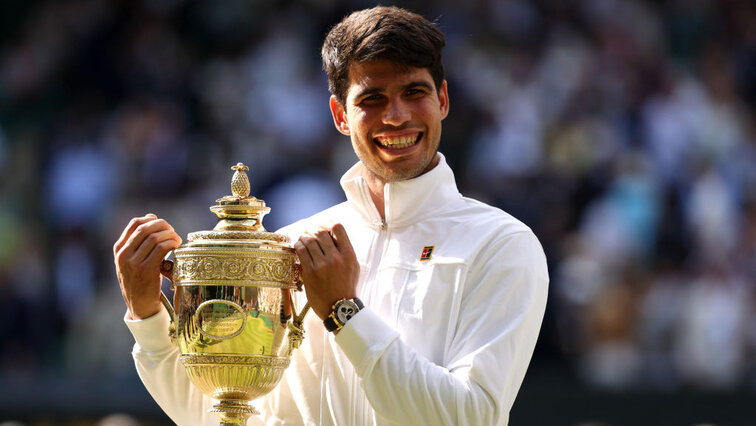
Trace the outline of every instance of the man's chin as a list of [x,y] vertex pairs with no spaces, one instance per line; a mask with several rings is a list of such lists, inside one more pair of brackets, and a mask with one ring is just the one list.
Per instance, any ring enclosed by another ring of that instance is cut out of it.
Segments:
[[388,168],[378,171],[378,173],[373,173],[387,183],[403,181],[413,179],[429,171],[433,167],[425,166],[419,167],[397,168]]

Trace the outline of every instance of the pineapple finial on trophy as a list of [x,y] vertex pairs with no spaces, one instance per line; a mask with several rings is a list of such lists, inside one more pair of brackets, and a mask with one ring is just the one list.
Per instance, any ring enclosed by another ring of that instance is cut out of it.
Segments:
[[246,173],[250,168],[240,162],[230,168],[235,171],[235,172],[232,178],[231,187],[233,196],[241,198],[245,198],[249,196],[251,190],[250,185],[249,179]]
[[269,212],[270,208],[266,207],[264,201],[250,195],[250,182],[246,172],[250,169],[240,162],[230,168],[235,171],[231,180],[232,195],[228,195],[216,200],[215,205],[210,206],[210,210],[218,216],[219,220],[213,230],[256,231],[267,232],[262,225],[262,217]]

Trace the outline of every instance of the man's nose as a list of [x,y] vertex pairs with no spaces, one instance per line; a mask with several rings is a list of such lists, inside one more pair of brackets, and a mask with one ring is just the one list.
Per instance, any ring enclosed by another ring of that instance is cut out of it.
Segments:
[[402,99],[394,99],[389,102],[383,114],[383,122],[390,125],[397,126],[401,125],[409,121],[411,117],[411,113],[407,104]]

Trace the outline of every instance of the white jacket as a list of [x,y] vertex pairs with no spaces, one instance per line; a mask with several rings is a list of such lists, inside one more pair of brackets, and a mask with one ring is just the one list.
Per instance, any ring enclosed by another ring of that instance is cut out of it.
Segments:
[[[500,210],[461,196],[457,189],[452,172],[442,156],[441,162],[426,174],[410,180],[385,185],[386,219],[384,223],[372,202],[358,162],[341,180],[348,201],[280,230],[295,239],[304,231],[325,223],[341,222],[345,226],[361,266],[358,293],[366,308],[353,317],[336,337],[325,330],[321,321],[311,312],[305,320],[306,340],[295,353],[279,387],[256,404],[264,414],[249,420],[248,424],[367,425],[507,425],[510,410],[529,364],[544,314],[547,295],[548,276],[544,254],[538,241],[529,228]],[[159,405],[179,426],[219,424],[216,416],[207,412],[213,402],[191,385],[166,334],[168,315],[164,311],[146,320],[126,321],[136,340],[133,354],[140,377]],[[420,260],[424,247],[434,246],[429,260]]]

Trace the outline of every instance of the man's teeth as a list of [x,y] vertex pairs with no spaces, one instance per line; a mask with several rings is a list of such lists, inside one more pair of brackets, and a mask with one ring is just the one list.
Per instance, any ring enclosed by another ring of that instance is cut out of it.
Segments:
[[390,138],[388,137],[383,137],[377,138],[378,142],[383,146],[388,148],[397,149],[405,148],[410,146],[414,144],[419,136],[415,135],[413,136],[402,136]]

